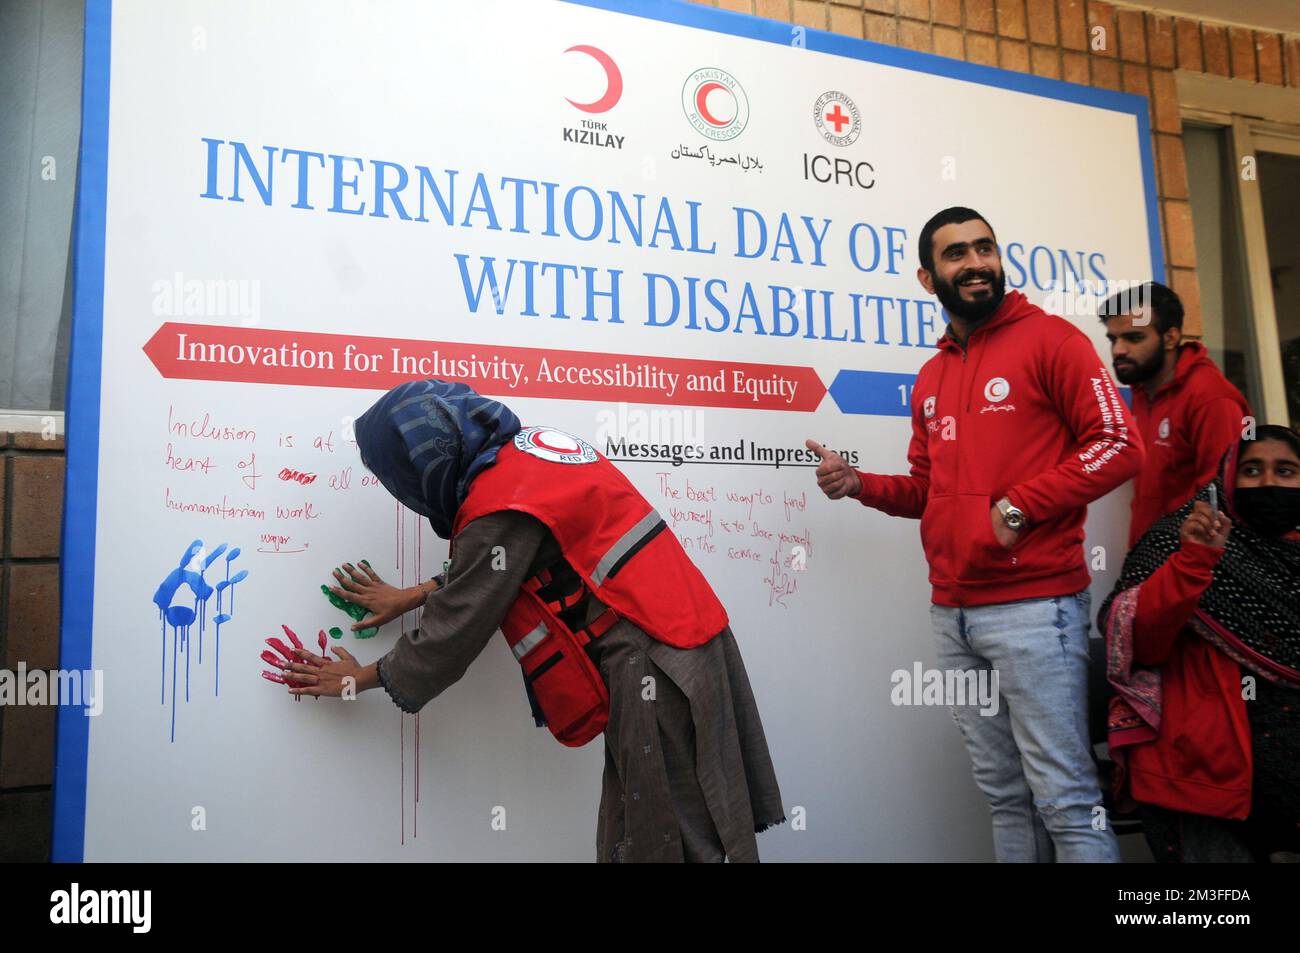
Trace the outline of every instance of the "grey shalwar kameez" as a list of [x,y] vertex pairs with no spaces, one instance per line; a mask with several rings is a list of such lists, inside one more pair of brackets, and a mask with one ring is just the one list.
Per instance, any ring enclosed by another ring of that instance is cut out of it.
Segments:
[[[593,656],[610,692],[610,718],[605,733],[605,764],[597,839],[597,861],[758,861],[755,833],[785,820],[779,790],[756,705],[736,642],[728,627],[702,647],[683,651],[657,641],[624,619],[597,640]],[[379,679],[396,704],[413,713],[458,680],[495,634],[523,581],[562,557],[557,542],[544,524],[522,513],[501,510],[470,522],[455,538],[454,557],[443,584],[427,598],[418,630],[405,634],[379,663]],[[587,612],[589,620],[604,610],[593,598]]]

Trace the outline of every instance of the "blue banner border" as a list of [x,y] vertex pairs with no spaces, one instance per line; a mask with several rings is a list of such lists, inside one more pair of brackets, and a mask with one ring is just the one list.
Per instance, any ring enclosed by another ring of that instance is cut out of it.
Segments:
[[[112,9],[111,0],[86,0],[80,159],[74,224],[73,315],[66,417],[67,462],[60,570],[61,630],[60,668],[88,670],[91,666],[100,419]],[[579,5],[788,46],[798,29],[807,49],[1134,115],[1143,175],[1153,278],[1165,279],[1148,98],[969,63],[780,22],[674,0],[564,0]],[[60,706],[56,726],[52,860],[73,863],[83,860],[90,720],[80,706]]]

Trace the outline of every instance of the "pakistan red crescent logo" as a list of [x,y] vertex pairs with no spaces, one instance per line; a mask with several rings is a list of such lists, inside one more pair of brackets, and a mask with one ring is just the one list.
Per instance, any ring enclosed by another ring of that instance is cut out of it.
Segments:
[[749,102],[744,90],[736,78],[725,70],[709,67],[695,70],[687,78],[682,89],[682,106],[687,119],[697,132],[711,139],[722,141],[733,139],[743,131],[749,120]]
[[597,458],[596,450],[585,441],[568,433],[547,427],[530,427],[519,430],[514,438],[514,446],[518,449],[547,461],[568,464],[579,464],[595,462]]

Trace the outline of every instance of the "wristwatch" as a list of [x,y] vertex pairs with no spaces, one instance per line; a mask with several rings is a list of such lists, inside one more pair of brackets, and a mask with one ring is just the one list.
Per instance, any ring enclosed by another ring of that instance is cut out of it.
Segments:
[[1026,514],[1014,505],[1006,496],[996,502],[996,506],[1008,528],[1018,532],[1024,527],[1027,521]]

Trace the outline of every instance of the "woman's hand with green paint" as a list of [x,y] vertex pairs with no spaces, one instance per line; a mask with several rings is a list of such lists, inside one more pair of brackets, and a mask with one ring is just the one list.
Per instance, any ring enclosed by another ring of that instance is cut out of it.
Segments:
[[361,613],[351,613],[358,620],[351,627],[353,632],[369,628],[376,628],[423,604],[427,595],[426,591],[419,586],[401,589],[385,583],[374,571],[366,561],[362,560],[357,566],[347,563],[343,564],[342,570],[335,569],[333,575],[340,585],[328,587],[330,592],[339,599],[371,613],[363,618]]

